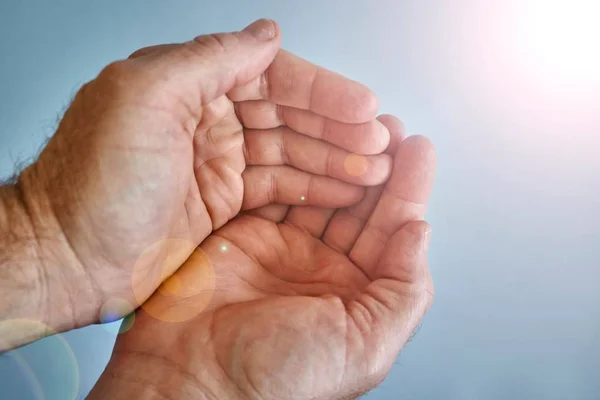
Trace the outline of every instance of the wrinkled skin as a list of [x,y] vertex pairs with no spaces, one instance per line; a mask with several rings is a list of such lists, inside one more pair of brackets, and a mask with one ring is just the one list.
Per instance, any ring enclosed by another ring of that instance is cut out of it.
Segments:
[[[409,338],[432,301],[433,289],[426,261],[429,228],[423,218],[436,164],[430,142],[419,136],[403,140],[402,124],[391,116],[379,118],[389,127],[393,139],[388,152],[395,155],[393,173],[387,185],[369,188],[364,199],[351,208],[329,209],[313,207],[270,206],[239,216],[208,237],[180,270],[159,289],[137,314],[132,330],[119,336],[112,359],[91,396],[95,398],[134,390],[164,398],[257,399],[339,399],[354,398],[374,387],[385,377],[399,352]],[[214,276],[205,273],[203,282],[194,279],[194,269],[214,271]],[[179,322],[165,322],[174,316],[188,316]],[[189,314],[195,308],[198,315]]]
[[[389,142],[389,133],[376,119],[377,99],[366,87],[279,50],[279,28],[273,24],[236,33],[201,36],[184,44],[158,46],[140,50],[126,60],[113,63],[80,90],[38,161],[21,175],[19,184],[30,209],[43,210],[44,218],[40,224],[41,259],[46,260],[40,279],[44,322],[58,331],[97,322],[102,305],[113,299],[125,299],[130,306],[116,310],[123,316],[148,298],[164,278],[169,277],[213,230],[220,228],[240,212],[274,203],[336,207],[351,205],[362,198],[365,186],[381,184],[390,176],[391,157],[381,154]],[[369,166],[359,177],[347,174],[343,162],[352,151],[367,154]],[[266,42],[258,41],[249,32],[271,29],[276,37]],[[139,277],[161,271],[161,278],[152,285],[140,284]],[[150,249],[152,254],[140,264],[137,260]]]

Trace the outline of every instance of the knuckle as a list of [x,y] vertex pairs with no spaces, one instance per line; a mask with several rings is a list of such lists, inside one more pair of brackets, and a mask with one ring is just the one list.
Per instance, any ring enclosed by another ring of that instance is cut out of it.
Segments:
[[121,78],[129,74],[130,69],[129,64],[124,60],[118,60],[107,65],[100,73],[99,78],[106,78],[110,79]]
[[127,58],[130,59],[136,58],[148,53],[150,47],[146,47],[136,50],[130,54]]
[[218,55],[226,52],[240,40],[236,34],[226,34],[220,33],[218,34],[211,34],[199,36],[193,39],[190,43],[189,48],[197,55],[205,56],[210,55]]
[[97,83],[96,87],[103,92],[114,96],[122,93],[124,88],[132,85],[132,82],[135,82],[136,76],[132,70],[132,66],[125,60],[121,60],[110,63],[103,69],[95,80]]

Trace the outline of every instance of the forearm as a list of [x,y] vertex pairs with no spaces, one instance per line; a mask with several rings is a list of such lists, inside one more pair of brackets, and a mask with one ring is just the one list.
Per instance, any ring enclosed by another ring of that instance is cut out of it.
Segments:
[[18,183],[0,186],[0,351],[11,349],[38,339],[54,332],[63,331],[74,327],[73,308],[66,289],[64,276],[71,273],[74,260],[64,248],[60,227],[56,223],[48,206],[42,201],[42,197],[35,194],[30,182],[26,180]]

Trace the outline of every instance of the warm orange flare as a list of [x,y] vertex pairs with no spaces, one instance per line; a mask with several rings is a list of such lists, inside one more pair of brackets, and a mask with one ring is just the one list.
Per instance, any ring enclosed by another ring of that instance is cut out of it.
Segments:
[[365,174],[367,170],[368,166],[368,161],[366,157],[358,154],[352,153],[347,156],[344,165],[345,170],[349,175],[354,176],[361,176]]

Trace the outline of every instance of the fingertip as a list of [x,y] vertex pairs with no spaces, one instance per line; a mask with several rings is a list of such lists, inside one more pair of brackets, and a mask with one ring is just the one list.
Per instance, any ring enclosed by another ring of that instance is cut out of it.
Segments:
[[270,19],[271,22],[275,31],[275,37],[280,39],[282,35],[282,31],[280,26],[278,22],[272,19]]
[[374,186],[385,183],[391,175],[393,167],[393,159],[387,154],[381,154],[377,155],[368,157],[369,163],[369,176],[364,180],[363,184],[367,186]]
[[363,106],[364,120],[360,122],[366,122],[371,120],[376,117],[379,110],[380,105],[378,96],[370,89],[365,86],[366,91],[365,92],[365,96]]
[[377,117],[377,121],[381,124],[387,129],[389,138],[387,147],[384,151],[388,154],[394,154],[397,148],[399,143],[406,139],[407,135],[405,124],[401,120],[395,116],[390,114],[383,114]]
[[431,171],[435,168],[436,156],[435,148],[432,143],[426,136],[414,135],[408,137],[399,144],[394,159],[397,164],[412,165],[423,167],[426,167],[427,170]]
[[243,32],[246,32],[250,34],[255,38],[260,41],[269,41],[274,39],[278,36],[279,32],[278,26],[273,20],[262,18],[255,21],[243,29]]
[[428,152],[435,153],[434,146],[430,139],[425,136],[421,135],[411,135],[404,140],[408,145],[414,148],[419,148],[423,149]]
[[386,125],[377,119],[373,119],[374,128],[374,132],[372,138],[372,144],[367,148],[365,148],[365,154],[379,154],[385,151],[389,147],[390,143],[391,135],[390,131]]
[[[323,85],[322,89],[329,89],[330,85],[334,87],[343,88],[336,97],[332,92],[324,95],[323,105],[319,104],[314,111],[321,114],[345,123],[354,124],[368,123],[376,118],[379,108],[379,100],[376,94],[368,87],[358,82],[351,80],[336,73],[329,71],[322,76],[327,76],[328,85]],[[337,111],[334,113],[328,112],[328,109]]]
[[354,123],[363,123],[368,122],[376,118],[380,105],[378,96],[368,87],[358,83],[361,89],[357,89],[355,94],[356,98],[356,117]]
[[352,189],[353,191],[349,197],[349,199],[348,204],[344,206],[347,207],[354,205],[358,203],[364,198],[365,194],[365,187],[352,185]]

